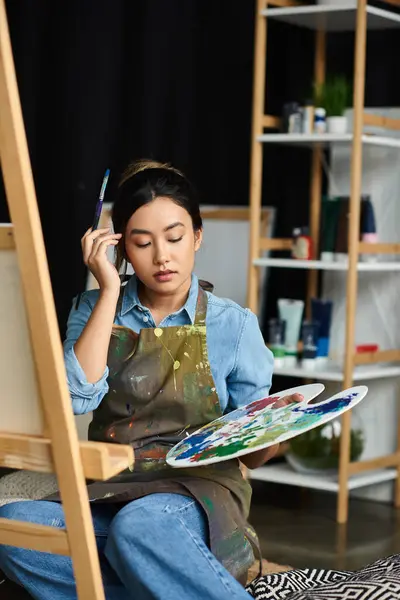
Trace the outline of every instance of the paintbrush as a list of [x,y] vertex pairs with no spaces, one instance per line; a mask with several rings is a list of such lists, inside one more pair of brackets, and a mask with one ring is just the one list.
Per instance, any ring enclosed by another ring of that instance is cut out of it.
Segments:
[[[102,183],[98,200],[96,204],[95,212],[92,227],[92,232],[96,230],[98,226],[101,214],[105,192],[107,185],[110,173],[110,169],[107,169],[104,176]],[[82,293],[79,293],[76,302],[75,306],[75,310],[77,310],[79,306],[81,298]]]

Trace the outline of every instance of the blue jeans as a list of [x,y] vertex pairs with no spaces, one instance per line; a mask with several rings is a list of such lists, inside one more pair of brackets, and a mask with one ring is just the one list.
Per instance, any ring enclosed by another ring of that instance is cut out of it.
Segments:
[[[251,597],[244,589],[225,569],[207,547],[208,533],[207,520],[200,506],[191,498],[174,494],[153,494],[125,505],[120,511],[115,505],[103,504],[92,504],[91,509],[107,600],[247,600]],[[67,557],[3,545],[0,549],[0,567],[8,577],[21,585],[37,600],[69,600],[77,598],[71,560]],[[0,508],[0,517],[65,528],[63,509],[61,504],[43,501],[29,501],[10,504]]]

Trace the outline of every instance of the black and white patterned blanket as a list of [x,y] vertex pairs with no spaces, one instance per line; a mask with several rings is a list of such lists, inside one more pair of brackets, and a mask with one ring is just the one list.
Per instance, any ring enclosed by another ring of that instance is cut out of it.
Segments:
[[310,569],[302,569],[276,574],[267,575],[255,580],[247,587],[247,591],[257,600],[400,600],[400,555],[394,555],[375,562],[357,572]]
[[[247,587],[247,591],[257,600],[400,600],[400,555],[395,555],[385,559],[381,559],[357,572],[310,569],[294,570],[284,573],[267,575],[256,580]],[[30,596],[20,587],[9,581],[2,581],[4,577],[0,571],[0,600],[9,600],[13,598],[17,600],[29,600]]]

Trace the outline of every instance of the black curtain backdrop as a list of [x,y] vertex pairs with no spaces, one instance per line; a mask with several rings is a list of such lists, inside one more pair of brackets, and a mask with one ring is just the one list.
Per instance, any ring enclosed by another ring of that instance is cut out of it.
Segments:
[[[196,185],[205,204],[248,204],[254,21],[254,0],[71,0],[67,3],[46,1],[8,0],[7,7],[17,75],[60,327],[63,334],[73,295],[84,288],[86,273],[81,261],[80,238],[90,224],[104,171],[109,166],[114,175],[132,159],[144,156],[169,161],[186,172]],[[313,65],[313,35],[308,31],[270,22],[268,32],[267,113],[280,114],[284,101],[305,100],[311,88]],[[268,146],[265,150],[264,203],[278,208],[276,236],[290,236],[293,227],[308,223],[310,151]],[[400,46],[399,31],[369,34],[366,105],[375,106],[400,105],[400,88],[397,68]],[[284,296],[303,298],[305,289],[305,275],[298,271],[286,275],[275,269],[270,274],[267,316],[275,314],[276,298]],[[353,35],[330,35],[328,46],[328,70],[352,75]],[[0,223],[8,220],[4,191],[0,188]],[[106,198],[111,201],[115,180],[111,178]]]

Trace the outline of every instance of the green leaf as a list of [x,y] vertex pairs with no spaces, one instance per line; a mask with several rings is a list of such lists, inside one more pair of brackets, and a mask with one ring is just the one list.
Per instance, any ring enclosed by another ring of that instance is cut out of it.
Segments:
[[351,90],[349,82],[342,76],[334,76],[328,78],[323,84],[314,84],[314,102],[316,107],[323,107],[326,111],[327,117],[334,116],[342,116],[351,103]]

